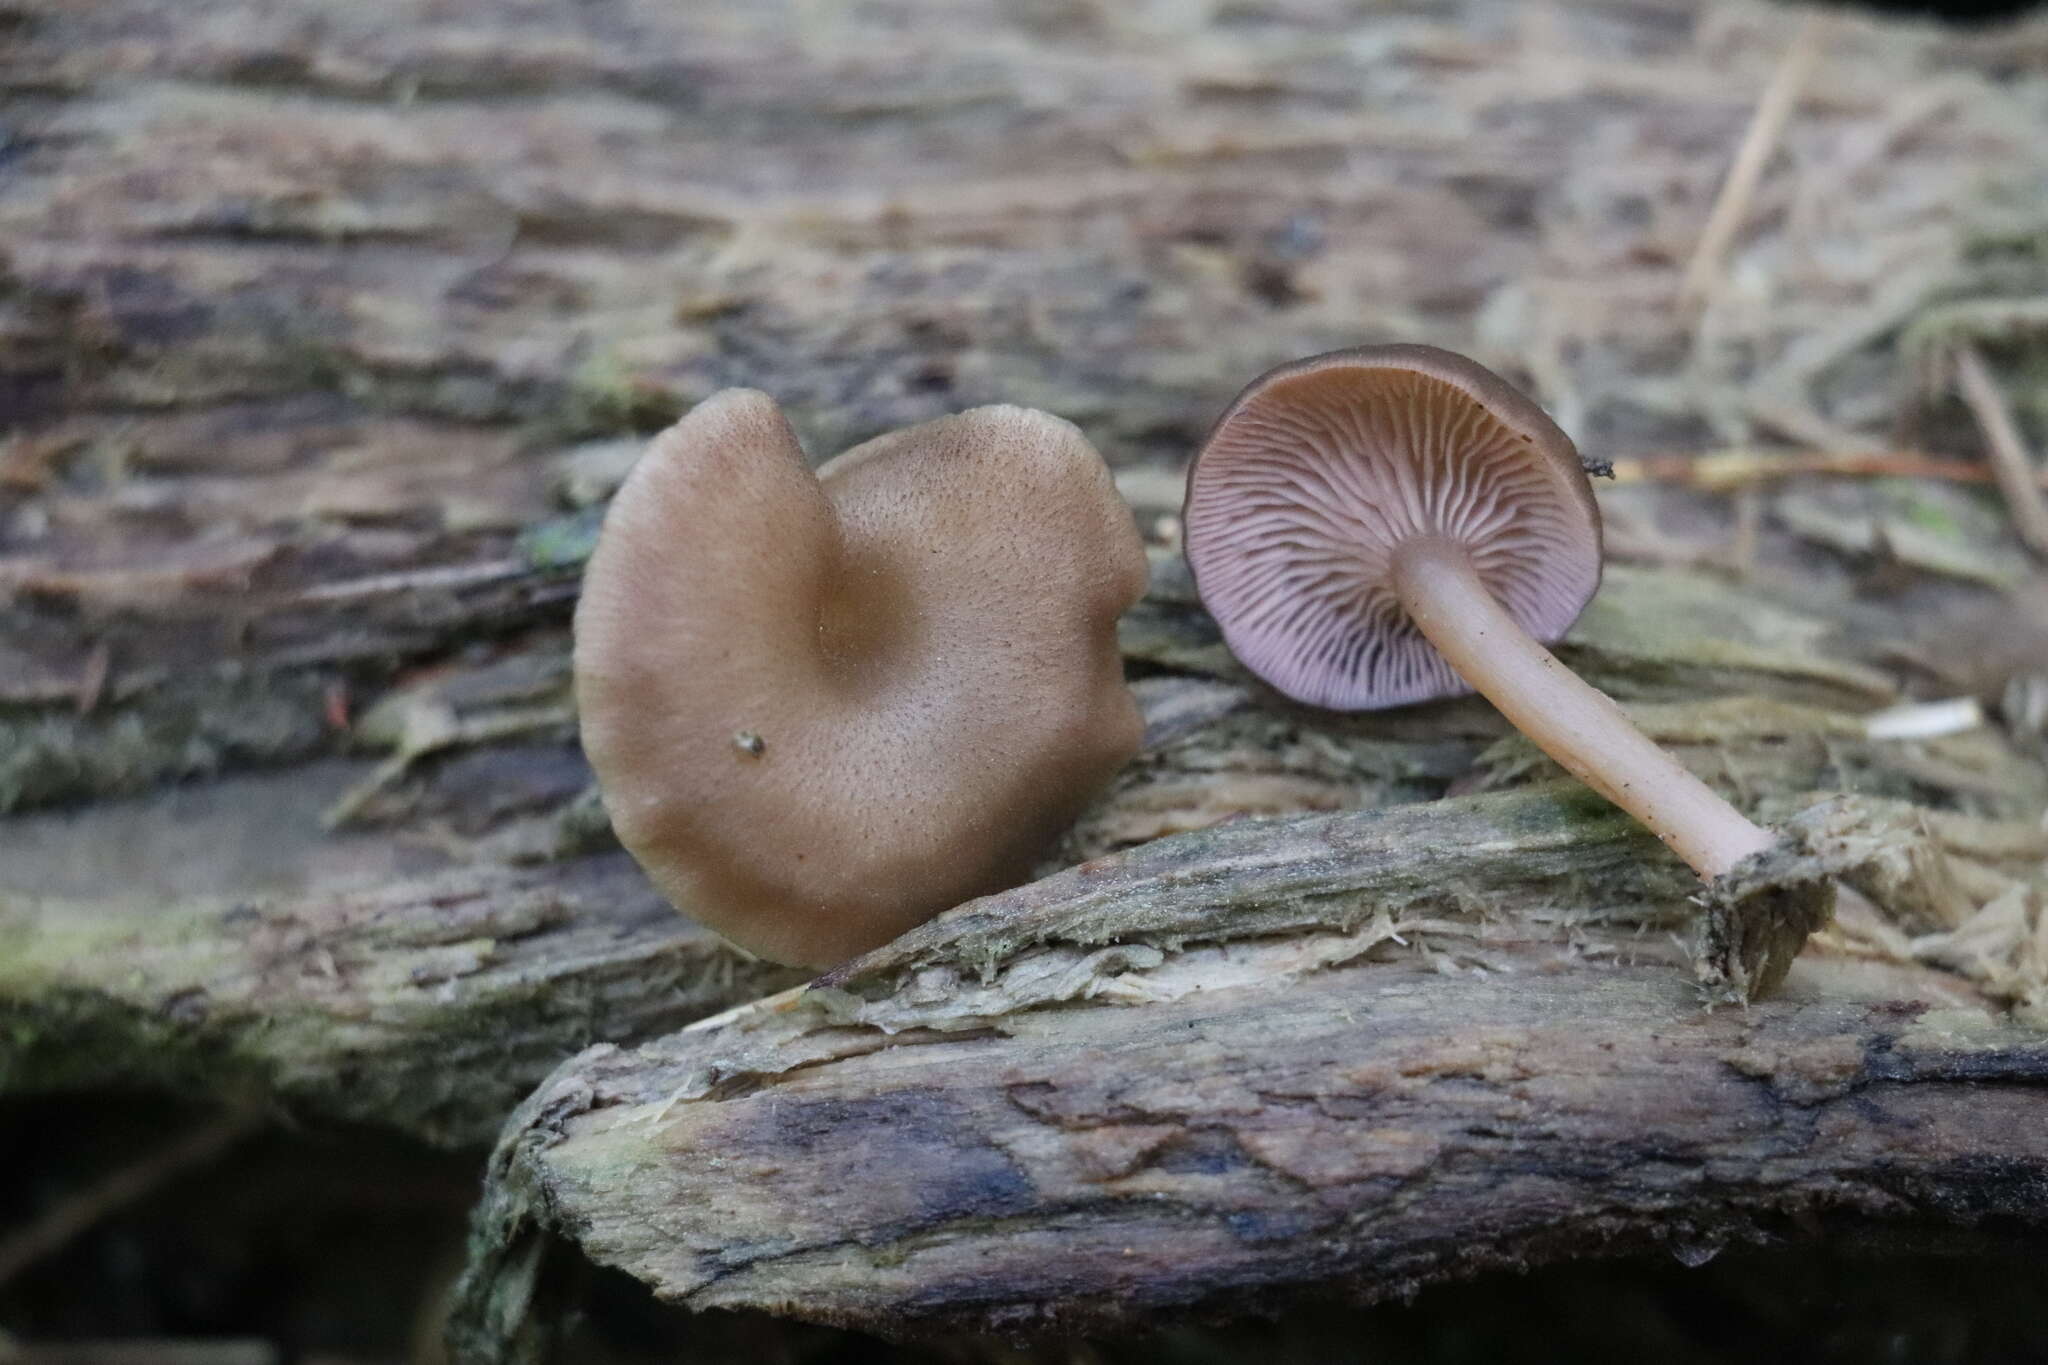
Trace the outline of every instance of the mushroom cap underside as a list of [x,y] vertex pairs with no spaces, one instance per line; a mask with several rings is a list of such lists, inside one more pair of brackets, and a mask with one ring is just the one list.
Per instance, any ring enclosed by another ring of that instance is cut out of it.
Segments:
[[1470,691],[1414,625],[1395,593],[1394,564],[1403,548],[1428,540],[1451,543],[1467,553],[1490,592],[1537,640],[1554,641],[1569,628],[1599,585],[1601,560],[1600,517],[1575,447],[1541,408],[1478,363],[1434,347],[1399,345],[1333,352],[1276,368],[1247,386],[1216,423],[1190,470],[1184,516],[1186,554],[1199,592],[1239,661],[1296,701],[1337,709],[1376,709]]

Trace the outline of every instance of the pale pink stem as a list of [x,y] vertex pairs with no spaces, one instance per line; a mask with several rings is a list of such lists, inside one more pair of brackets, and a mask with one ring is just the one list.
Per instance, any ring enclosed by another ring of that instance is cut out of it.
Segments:
[[1720,877],[1747,856],[1775,843],[1774,836],[1742,815],[1660,747],[1643,735],[1612,700],[1571,672],[1502,609],[1484,585],[1466,551],[1449,541],[1433,538],[1411,542],[1396,553],[1394,578],[1399,598],[1418,627],[1456,671],[1533,742],[1571,774],[1643,823],[1704,879]]

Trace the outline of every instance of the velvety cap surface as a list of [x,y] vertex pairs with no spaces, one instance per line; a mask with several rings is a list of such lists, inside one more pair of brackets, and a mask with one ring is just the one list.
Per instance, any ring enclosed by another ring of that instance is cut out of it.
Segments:
[[1573,443],[1537,405],[1474,361],[1428,346],[1382,346],[1336,352],[1283,366],[1254,381],[1220,418],[1191,469],[1184,517],[1187,554],[1200,594],[1234,654],[1255,673],[1295,700],[1336,709],[1373,709],[1452,695],[1470,690],[1412,624],[1396,596],[1392,568],[1399,547],[1421,538],[1446,539],[1465,548],[1492,595],[1538,640],[1555,641],[1577,617],[1599,584],[1601,558],[1599,514]]
[[614,500],[588,569],[576,619],[575,672],[583,739],[619,839],[675,904],[746,948],[779,961],[825,966],[871,948],[959,901],[1013,884],[1136,749],[1143,727],[1116,648],[1116,619],[1145,589],[1147,561],[1135,525],[1099,455],[1075,427],[1049,414],[1008,406],[982,408],[881,436],[812,472],[789,425],[766,394],[734,390],[710,398],[655,440]]

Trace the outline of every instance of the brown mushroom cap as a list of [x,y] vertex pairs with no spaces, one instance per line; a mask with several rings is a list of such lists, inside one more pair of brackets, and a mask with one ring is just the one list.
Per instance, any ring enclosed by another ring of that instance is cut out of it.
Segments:
[[954,903],[1022,880],[1031,862],[1135,750],[1142,726],[1115,647],[1115,621],[1146,585],[1143,545],[1101,459],[1073,425],[1041,412],[1008,406],[978,409],[879,437],[812,472],[777,405],[762,393],[731,389],[706,401],[657,438],[615,497],[588,568],[576,620],[575,674],[583,738],[618,835],[670,901],[746,948],[777,961],[825,966],[880,944]]
[[1601,519],[1573,443],[1538,406],[1475,362],[1432,346],[1384,345],[1334,352],[1278,367],[1249,384],[1217,421],[1190,471],[1184,517],[1187,557],[1202,597],[1236,657],[1292,699],[1335,709],[1375,709],[1470,691],[1399,605],[1394,582],[1395,550],[1422,539],[1440,539],[1464,548],[1494,598],[1537,640],[1554,641],[1568,629],[1597,589],[1601,572]]

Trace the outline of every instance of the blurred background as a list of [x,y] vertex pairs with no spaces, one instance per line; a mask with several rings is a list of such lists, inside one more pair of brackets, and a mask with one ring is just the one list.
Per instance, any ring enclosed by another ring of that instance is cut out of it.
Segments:
[[[0,1090],[0,1361],[428,1362],[495,1125],[556,1060],[589,1041],[649,1034],[787,981],[759,965],[540,1004],[516,957],[463,968],[464,936],[401,941],[416,999],[361,994],[312,927],[342,917],[379,953],[378,900],[425,879],[492,921],[463,932],[518,943],[585,901],[631,911],[593,954],[712,954],[607,853],[537,891],[530,868],[603,849],[566,699],[567,615],[601,507],[648,433],[728,384],[773,393],[817,459],[881,431],[989,401],[1030,403],[1075,420],[1105,453],[1156,545],[1174,544],[1182,467],[1229,396],[1271,364],[1334,347],[1399,338],[1462,349],[1526,387],[1616,479],[1601,492],[1615,560],[1696,566],[1910,623],[1897,647],[1931,684],[2048,730],[2048,512],[2025,446],[2048,440],[2048,22],[2014,6],[1804,7],[1753,0],[395,0],[0,0]],[[1408,1306],[1317,1308],[1135,1341],[1029,1346],[966,1338],[898,1349],[849,1333],[667,1312],[629,1282],[593,1274],[571,1359],[808,1361],[1491,1360],[1641,1355],[1703,1362],[1761,1350],[1826,1360],[1976,1361],[2048,1359],[2039,1241],[2000,1255],[1895,1247],[1877,1259],[1731,1251],[1711,1263],[1584,1265],[1426,1292]],[[197,961],[216,942],[166,917],[168,904],[245,917],[258,968]],[[480,991],[504,1045],[448,1047],[432,1029],[456,991]],[[489,1094],[458,1093],[444,1067],[490,1073]],[[49,983],[104,961],[92,993]],[[154,957],[122,957],[146,923]]]

